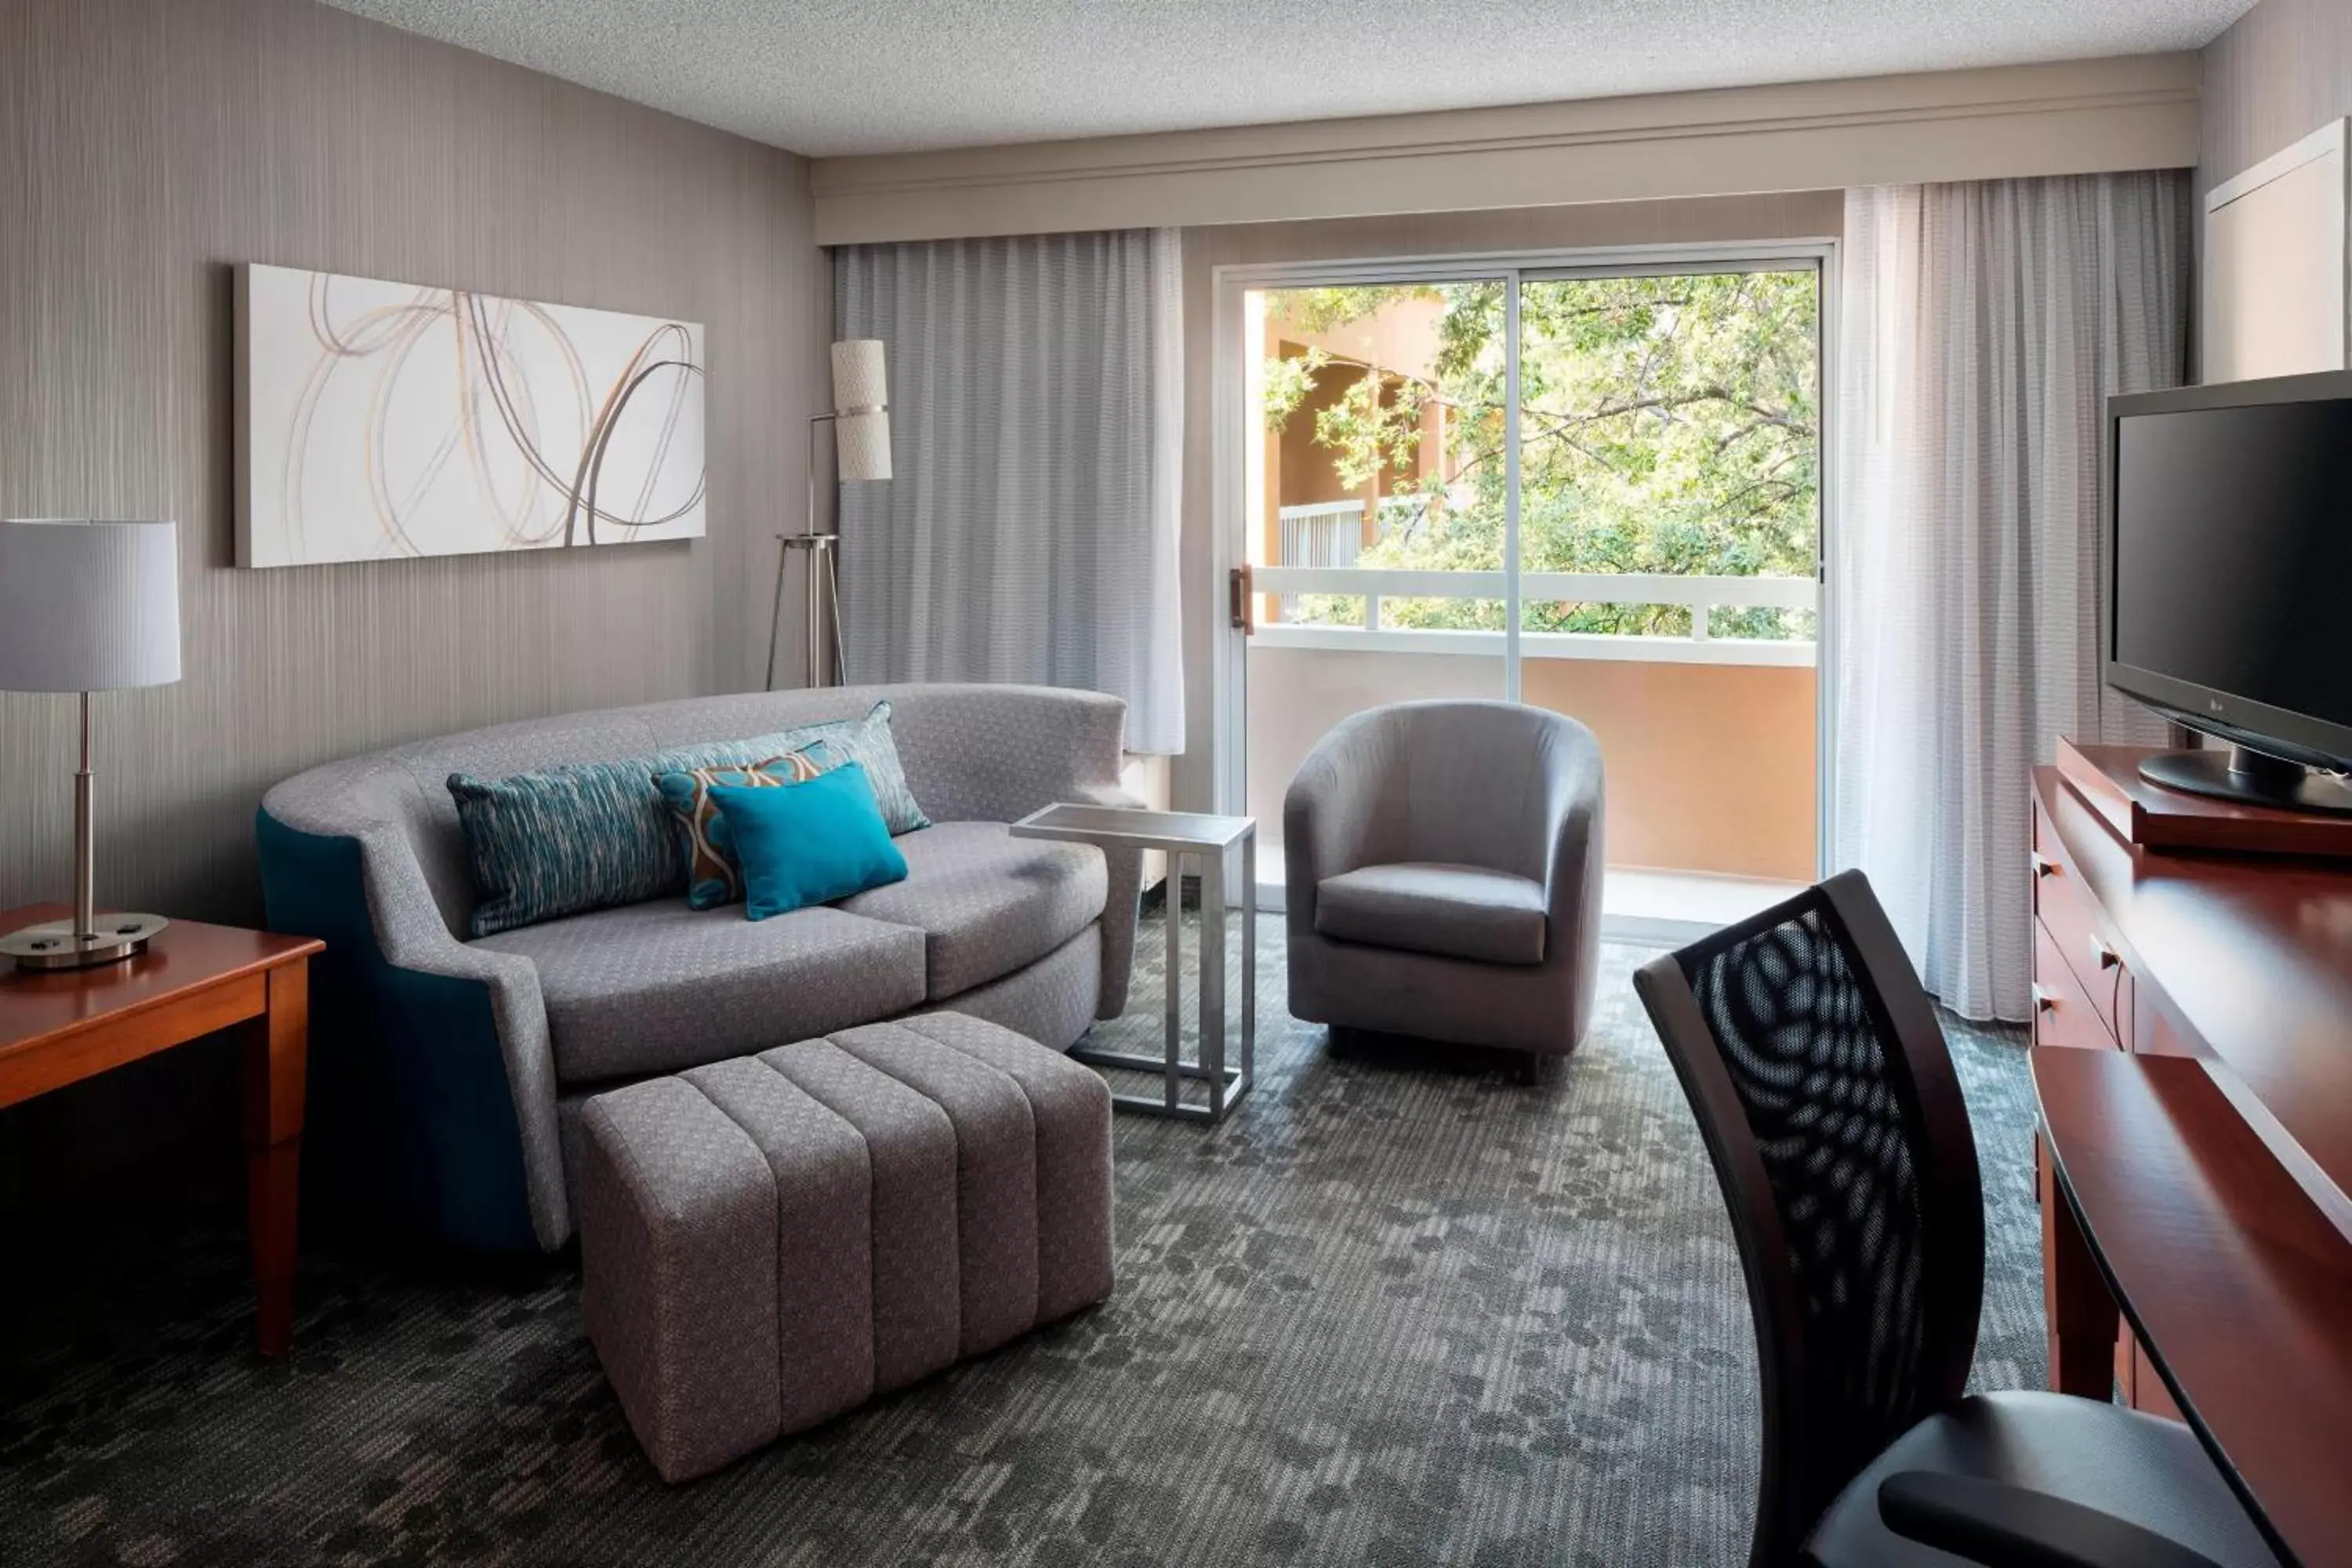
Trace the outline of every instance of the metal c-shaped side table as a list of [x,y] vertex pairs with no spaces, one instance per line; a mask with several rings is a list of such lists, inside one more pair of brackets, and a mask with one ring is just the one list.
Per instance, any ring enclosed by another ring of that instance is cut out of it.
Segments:
[[[1164,1058],[1079,1047],[1067,1054],[1091,1066],[1163,1074],[1162,1096],[1113,1095],[1118,1109],[1216,1124],[1252,1089],[1255,1076],[1255,882],[1256,826],[1250,817],[1066,804],[1044,807],[1012,826],[1013,837],[1089,843],[1107,849],[1160,850],[1168,856]],[[1202,945],[1199,983],[1202,1043],[1198,1065],[1181,1060],[1181,857],[1193,856],[1201,877]],[[1227,852],[1238,843],[1242,851],[1240,1067],[1228,1069],[1225,982]],[[1205,1082],[1209,1098],[1205,1104],[1182,1100],[1186,1079]]]

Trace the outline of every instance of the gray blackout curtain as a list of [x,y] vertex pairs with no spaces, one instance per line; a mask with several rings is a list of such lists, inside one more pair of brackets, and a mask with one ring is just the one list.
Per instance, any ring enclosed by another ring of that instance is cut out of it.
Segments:
[[2031,1016],[2029,769],[2051,759],[2056,737],[2160,742],[2164,727],[2145,710],[2102,688],[2098,644],[2103,407],[2109,395],[2177,385],[2186,374],[2190,269],[2188,177],[2165,172],[1853,191],[1848,196],[1842,268],[1830,540],[1838,631],[1830,679],[1837,750],[1832,775],[1834,861],[1867,872],[1931,991],[1963,1016],[2019,1020]]
[[1135,231],[850,246],[834,251],[835,336],[885,342],[893,427],[894,479],[842,488],[841,577],[847,670],[857,680],[1025,682],[1103,690],[1128,700],[1127,749],[1150,754],[1181,752],[1184,742],[1177,565],[1181,445],[1181,275],[1175,231]]

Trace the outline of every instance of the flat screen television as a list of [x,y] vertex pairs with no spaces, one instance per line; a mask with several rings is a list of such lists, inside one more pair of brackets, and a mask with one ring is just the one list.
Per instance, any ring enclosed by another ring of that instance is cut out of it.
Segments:
[[2229,743],[2228,749],[2169,753],[2144,763],[2142,774],[2168,787],[2297,809],[2352,812],[2352,789],[2334,775],[2352,769],[2352,373],[2330,373],[2115,397],[2109,400],[2103,634],[2105,683],[2183,724]]

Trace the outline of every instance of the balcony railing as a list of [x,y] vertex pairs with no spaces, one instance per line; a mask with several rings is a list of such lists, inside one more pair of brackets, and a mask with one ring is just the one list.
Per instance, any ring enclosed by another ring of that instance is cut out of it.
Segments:
[[[1819,587],[1811,578],[1679,574],[1527,573],[1520,577],[1522,601],[1686,606],[1693,629],[1688,637],[1523,631],[1522,657],[1811,667],[1817,658],[1813,640],[1711,637],[1708,613],[1716,607],[1817,610]],[[1500,631],[1409,628],[1382,626],[1382,604],[1387,598],[1503,600],[1508,584],[1505,573],[1315,566],[1255,566],[1253,589],[1294,605],[1299,595],[1329,595],[1361,598],[1364,610],[1360,626],[1281,621],[1260,624],[1255,634],[1264,646],[1381,652],[1443,653],[1502,657],[1507,637]]]

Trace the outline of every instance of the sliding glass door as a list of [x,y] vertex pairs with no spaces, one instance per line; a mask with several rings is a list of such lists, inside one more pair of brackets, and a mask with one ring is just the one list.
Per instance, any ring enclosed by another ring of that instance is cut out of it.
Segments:
[[1255,290],[1247,295],[1244,468],[1248,560],[1256,584],[1242,595],[1265,647],[1283,649],[1277,667],[1253,665],[1246,708],[1247,810],[1264,825],[1279,824],[1281,794],[1308,749],[1342,719],[1408,689],[1415,695],[1502,699],[1509,693],[1501,510],[1479,517],[1478,467],[1491,462],[1499,476],[1504,405],[1468,404],[1454,394],[1469,377],[1499,382],[1505,356],[1500,340],[1472,342],[1456,337],[1468,299],[1496,282],[1402,282]]
[[1820,257],[1803,254],[1349,277],[1241,288],[1240,537],[1231,539],[1242,696],[1242,795],[1278,843],[1281,793],[1307,749],[1349,712],[1412,697],[1476,696],[1527,701],[1576,716],[1601,734],[1611,772],[1611,862],[1626,869],[1788,883],[1815,875],[1818,836],[1822,277]]

